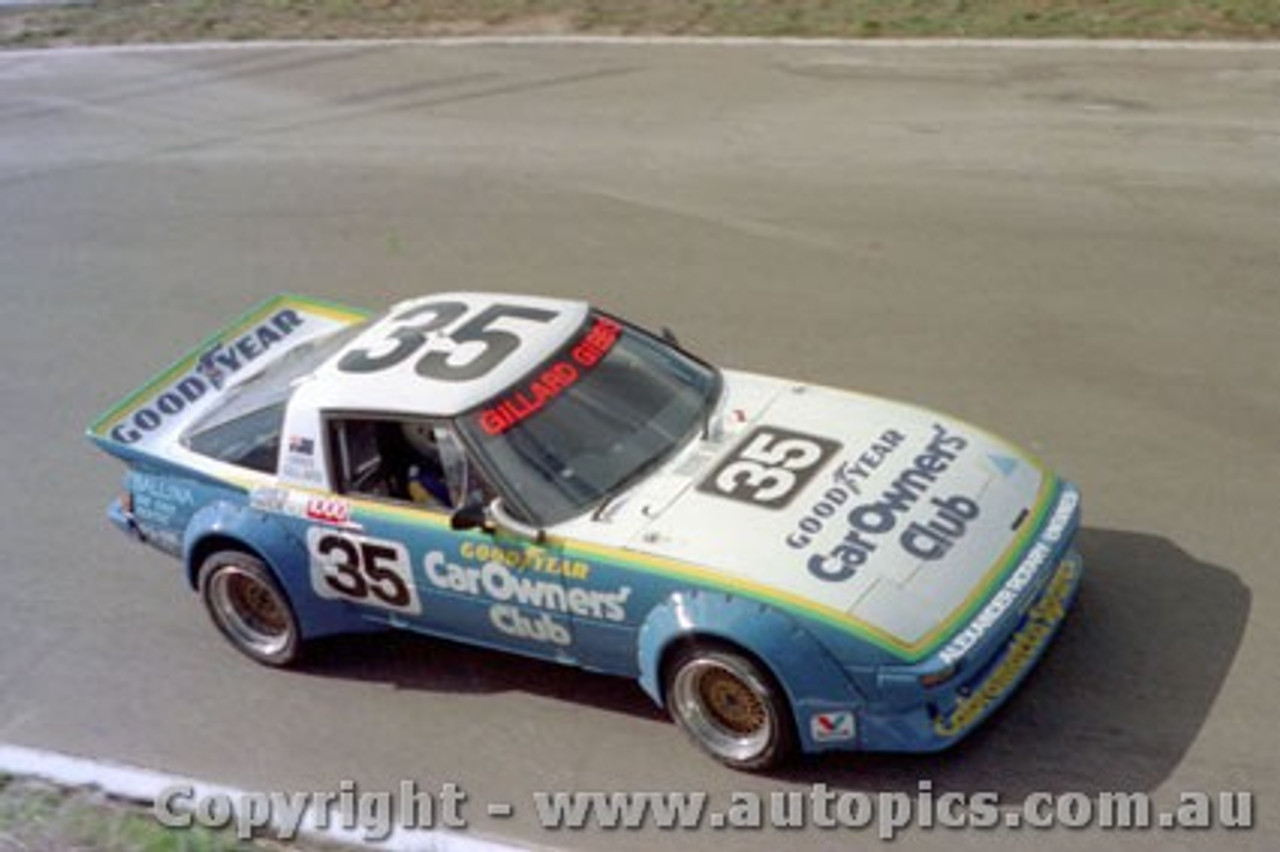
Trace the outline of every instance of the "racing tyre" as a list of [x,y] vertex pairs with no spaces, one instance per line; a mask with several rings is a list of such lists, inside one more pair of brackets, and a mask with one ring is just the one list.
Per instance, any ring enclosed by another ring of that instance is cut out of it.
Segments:
[[735,769],[757,771],[773,768],[786,762],[795,753],[796,741],[792,717],[786,697],[771,675],[757,663],[742,654],[720,646],[693,645],[678,652],[667,668],[665,696],[669,715],[700,747],[721,762]]
[[199,574],[199,591],[210,617],[221,633],[241,652],[258,662],[272,667],[285,667],[299,659],[302,642],[297,620],[287,598],[264,563],[258,558],[239,551],[220,551],[209,556],[201,566]]

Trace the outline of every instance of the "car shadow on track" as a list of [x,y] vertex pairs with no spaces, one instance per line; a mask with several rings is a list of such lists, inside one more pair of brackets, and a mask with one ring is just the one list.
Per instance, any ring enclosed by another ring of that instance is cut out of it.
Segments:
[[298,671],[309,675],[392,684],[398,689],[457,694],[523,692],[642,718],[666,721],[666,714],[649,699],[634,680],[588,672],[574,667],[407,632],[394,631],[359,635],[342,635],[316,640]]
[[[779,781],[822,783],[836,789],[914,792],[926,778],[935,793],[997,791],[1005,802],[1036,792],[1151,791],[1170,775],[1197,737],[1239,648],[1251,606],[1250,590],[1229,570],[1201,562],[1165,538],[1138,533],[1089,528],[1082,531],[1078,543],[1085,558],[1086,578],[1077,604],[1049,652],[1007,704],[958,746],[939,754],[836,754],[810,758],[773,775]],[[401,689],[454,693],[524,692],[659,722],[666,717],[632,681],[411,634],[392,633],[322,639],[303,671],[312,675],[390,683]],[[707,760],[691,749],[690,760]]]
[[778,775],[792,781],[819,782],[846,789],[918,791],[921,779],[930,779],[935,792],[997,791],[1006,802],[1037,792],[1153,791],[1173,772],[1197,737],[1239,649],[1251,607],[1251,591],[1229,570],[1198,560],[1167,539],[1139,533],[1086,528],[1078,539],[1087,570],[1078,602],[1053,646],[1008,703],[958,746],[934,755],[826,755]]

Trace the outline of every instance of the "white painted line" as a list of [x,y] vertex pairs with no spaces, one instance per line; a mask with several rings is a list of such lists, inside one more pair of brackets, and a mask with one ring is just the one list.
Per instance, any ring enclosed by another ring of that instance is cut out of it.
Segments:
[[[195,800],[215,796],[241,802],[249,794],[244,790],[113,762],[82,758],[51,751],[0,744],[0,772],[19,777],[34,777],[67,787],[94,787],[115,798],[151,805],[165,790],[175,787],[187,787],[194,791]],[[391,826],[390,835],[383,841],[370,842],[356,829],[331,826],[323,830],[317,827],[314,813],[309,808],[298,833],[303,837],[393,852],[517,852],[521,847],[453,832],[430,829],[406,829],[401,826]]]
[[864,39],[776,37],[741,37],[566,35],[481,35],[409,38],[309,40],[280,40],[77,46],[0,50],[0,59],[83,54],[138,54],[195,51],[227,51],[297,49],[347,49],[414,46],[444,48],[467,47],[565,47],[588,46],[650,47],[759,47],[868,49],[951,50],[1083,51],[1265,52],[1280,52],[1280,41],[1193,41],[1065,38],[1049,39],[884,38]]

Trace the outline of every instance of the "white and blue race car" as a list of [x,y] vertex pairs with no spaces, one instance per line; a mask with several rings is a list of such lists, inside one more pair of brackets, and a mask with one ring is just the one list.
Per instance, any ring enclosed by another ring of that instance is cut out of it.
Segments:
[[688,353],[667,334],[656,336],[579,301],[455,292],[407,301],[379,316],[308,298],[281,295],[252,310],[101,417],[89,430],[90,439],[128,464],[123,494],[109,509],[116,526],[179,559],[218,629],[240,651],[265,665],[289,666],[315,636],[397,627],[634,678],[704,750],[730,766],[751,770],[775,766],[795,753],[834,750],[931,751],[955,743],[999,706],[1033,666],[1058,628],[1081,580],[1082,564],[1073,544],[1079,517],[1079,492],[1031,456],[980,430],[921,408],[819,386],[716,368]]

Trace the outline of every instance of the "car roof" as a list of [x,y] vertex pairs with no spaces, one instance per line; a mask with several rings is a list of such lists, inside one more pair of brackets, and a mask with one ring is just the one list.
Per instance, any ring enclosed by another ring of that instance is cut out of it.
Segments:
[[[583,325],[589,309],[586,302],[498,293],[452,292],[420,297],[396,304],[297,387],[294,400],[321,410],[446,417],[466,412],[513,384],[562,346]],[[415,327],[429,327],[425,337]]]

